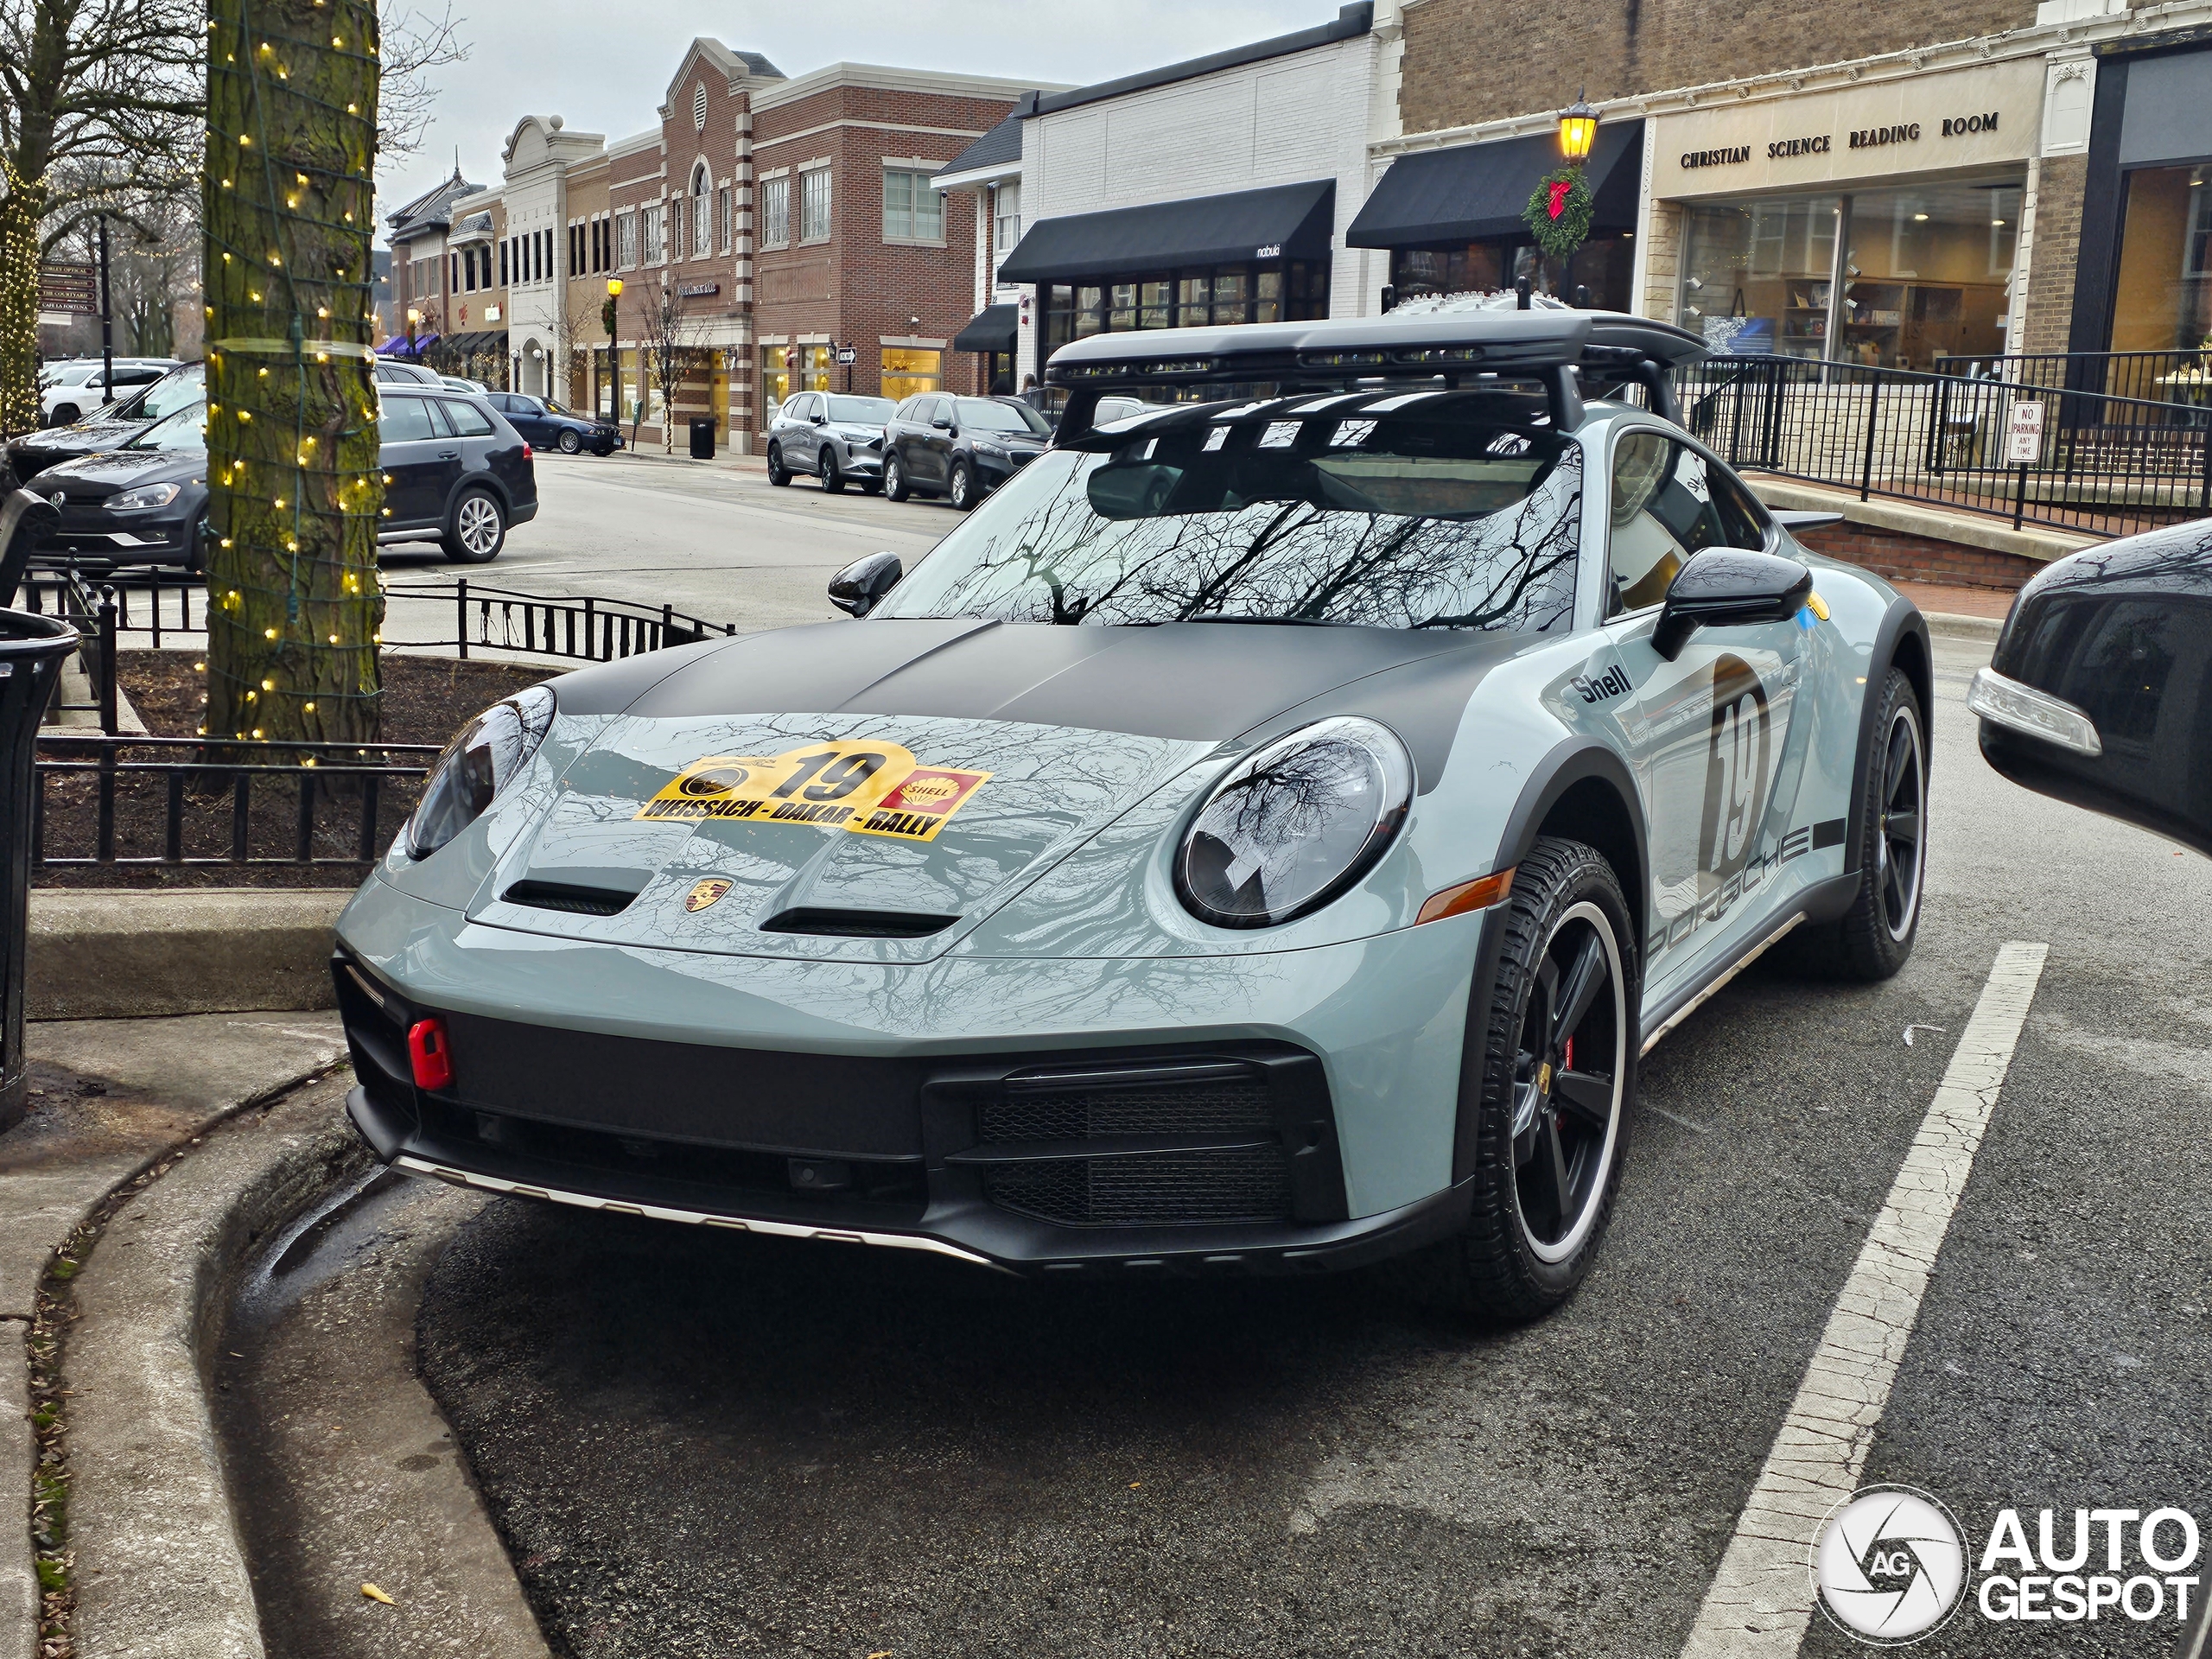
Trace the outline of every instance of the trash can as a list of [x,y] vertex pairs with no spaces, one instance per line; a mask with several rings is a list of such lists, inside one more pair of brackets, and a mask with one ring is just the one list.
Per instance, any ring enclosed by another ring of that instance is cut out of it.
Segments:
[[25,966],[32,818],[33,766],[38,727],[67,658],[79,648],[77,628],[64,618],[0,608],[0,1131],[14,1126],[23,1117],[27,1103],[23,1043]]
[[712,460],[715,452],[715,422],[710,417],[690,419],[690,455],[694,459]]

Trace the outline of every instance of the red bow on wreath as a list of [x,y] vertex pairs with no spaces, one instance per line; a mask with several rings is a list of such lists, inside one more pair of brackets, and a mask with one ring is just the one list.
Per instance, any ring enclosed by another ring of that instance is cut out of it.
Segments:
[[1558,220],[1565,209],[1573,185],[1570,180],[1555,180],[1550,184],[1548,207],[1549,219]]

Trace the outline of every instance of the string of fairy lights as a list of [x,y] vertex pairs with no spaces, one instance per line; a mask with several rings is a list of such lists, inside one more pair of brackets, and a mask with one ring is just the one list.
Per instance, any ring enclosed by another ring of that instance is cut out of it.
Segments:
[[6,289],[6,302],[0,315],[15,321],[7,325],[18,337],[0,342],[0,351],[5,351],[10,380],[4,391],[11,406],[0,410],[0,432],[9,435],[32,429],[37,424],[36,321],[40,307],[40,266],[37,219],[28,216],[27,206],[45,181],[22,179],[7,154],[0,151],[0,184],[4,186],[10,217],[28,219],[30,257],[21,257],[20,250],[5,250],[11,257],[0,259],[0,288]]
[[[376,529],[381,512],[370,332],[375,320],[367,250],[371,190],[366,171],[296,154],[278,161],[270,130],[327,120],[327,161],[374,155],[375,104],[336,104],[291,83],[309,54],[334,53],[374,68],[378,53],[372,7],[313,0],[314,11],[329,16],[327,45],[258,20],[253,0],[244,0],[234,20],[210,19],[210,115],[222,94],[245,114],[233,142],[209,128],[207,165],[207,457],[219,551],[210,556],[209,671],[224,682],[235,738],[263,738],[264,727],[245,722],[282,696],[312,715],[324,699],[373,700],[374,668],[358,660],[381,647],[380,632],[353,643],[312,614],[318,607],[360,601],[373,590]],[[359,365],[359,397],[343,398],[363,416],[334,434],[308,429],[308,377],[333,365]],[[219,210],[220,195],[258,184],[276,245],[245,247],[222,233],[234,216]],[[333,241],[358,250],[359,265],[334,264],[327,273],[301,268],[302,244],[318,251]],[[349,441],[366,437],[372,445],[366,466],[332,465]],[[350,659],[341,683],[330,683],[316,664],[334,656]],[[257,613],[278,607],[248,604],[249,598],[283,601],[274,626]],[[282,582],[254,582],[241,571],[278,569]],[[347,557],[348,544],[365,543],[366,557]],[[219,629],[232,649],[217,648]]]

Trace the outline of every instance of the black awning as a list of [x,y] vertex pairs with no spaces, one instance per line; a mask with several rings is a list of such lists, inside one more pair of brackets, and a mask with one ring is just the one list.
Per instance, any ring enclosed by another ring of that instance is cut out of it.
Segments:
[[952,340],[951,350],[984,353],[1010,353],[1015,350],[1015,337],[1018,326],[1018,302],[989,305],[969,321]]
[[[1345,238],[1350,246],[1393,248],[1529,234],[1522,214],[1540,179],[1560,165],[1556,137],[1549,133],[1403,156],[1395,160],[1353,221]],[[1637,121],[1599,127],[1585,179],[1594,197],[1592,235],[1634,230],[1638,209],[1643,123]]]
[[1044,219],[1033,224],[999,270],[1000,280],[1026,283],[1090,279],[1268,259],[1325,257],[1330,251],[1333,223],[1335,181],[1322,181]]

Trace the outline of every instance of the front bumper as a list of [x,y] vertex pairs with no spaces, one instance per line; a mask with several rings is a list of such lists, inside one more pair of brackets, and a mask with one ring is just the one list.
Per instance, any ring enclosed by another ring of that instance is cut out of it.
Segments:
[[100,558],[118,564],[142,563],[183,564],[188,557],[193,529],[205,509],[204,498],[188,493],[189,511],[175,508],[116,514],[96,505],[69,501],[61,511],[59,524],[35,550],[41,556]]
[[881,474],[883,465],[883,453],[879,449],[853,448],[843,452],[841,463],[849,475],[859,477],[876,477]]
[[[667,1219],[918,1249],[1038,1274],[1109,1268],[1267,1273],[1356,1265],[1450,1233],[1466,1212],[1449,1181],[1473,932],[1445,924],[1272,959],[1181,959],[1146,965],[952,961],[874,967],[599,948],[506,932],[399,896],[373,879],[341,924],[335,979],[360,1088],[350,1104],[355,1126],[386,1163],[468,1185]],[[432,1014],[446,1021],[454,1084],[432,1094],[414,1087],[405,1033]],[[859,1007],[897,1015],[891,1024],[837,1018]]]
[[995,488],[1034,459],[1041,451],[1033,452],[1014,451],[1004,455],[994,454],[978,448],[973,454],[979,475],[988,488]]

